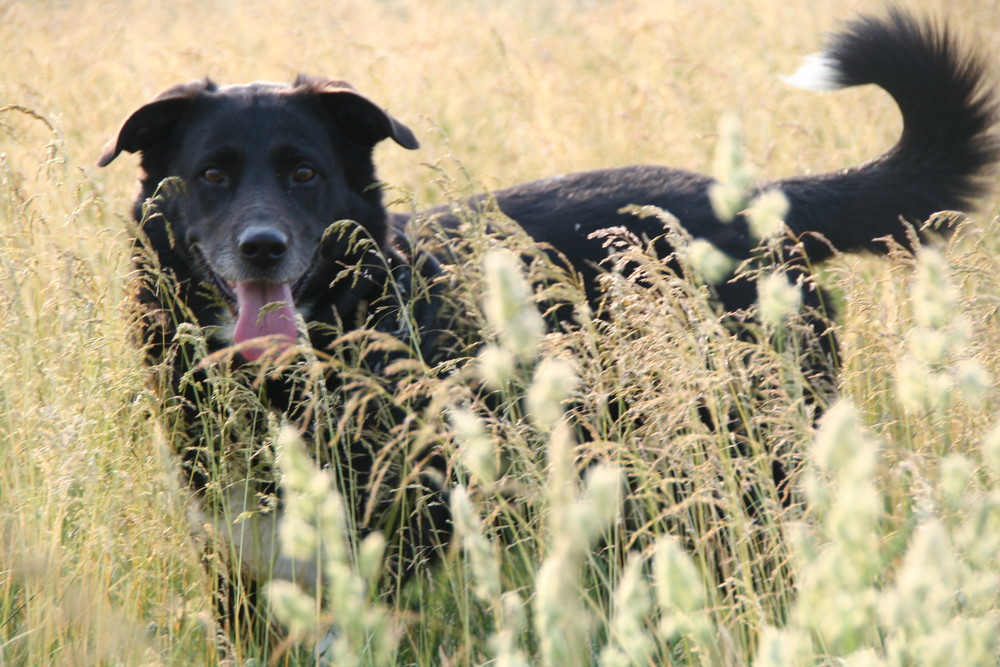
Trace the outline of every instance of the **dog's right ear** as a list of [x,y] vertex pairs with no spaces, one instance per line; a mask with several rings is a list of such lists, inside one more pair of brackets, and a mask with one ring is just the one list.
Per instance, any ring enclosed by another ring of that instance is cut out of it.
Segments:
[[145,151],[166,135],[170,128],[178,122],[193,100],[203,93],[217,91],[217,85],[207,78],[202,80],[175,85],[160,94],[150,102],[137,109],[123,124],[116,138],[107,143],[98,162],[98,166],[103,167],[108,165],[123,151],[132,153]]

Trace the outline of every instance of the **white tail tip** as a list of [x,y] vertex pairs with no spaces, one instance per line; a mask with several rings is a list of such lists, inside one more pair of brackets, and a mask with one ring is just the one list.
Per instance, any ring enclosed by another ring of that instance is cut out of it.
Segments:
[[807,57],[803,65],[792,75],[783,78],[787,83],[804,89],[818,91],[829,91],[845,87],[837,61],[824,53],[819,53]]

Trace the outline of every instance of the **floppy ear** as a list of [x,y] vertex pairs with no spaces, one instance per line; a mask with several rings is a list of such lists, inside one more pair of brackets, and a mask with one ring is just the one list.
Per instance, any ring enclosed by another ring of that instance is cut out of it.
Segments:
[[295,89],[316,95],[328,109],[339,127],[352,138],[372,146],[387,138],[391,138],[402,147],[409,149],[419,148],[419,143],[411,130],[369,99],[359,93],[344,80],[299,75],[293,85]]
[[163,92],[150,102],[136,110],[123,124],[117,137],[107,143],[98,162],[98,166],[104,167],[110,163],[123,151],[134,153],[144,151],[164,137],[171,127],[177,123],[192,101],[200,94],[217,90],[216,84],[207,78],[203,80],[176,85]]

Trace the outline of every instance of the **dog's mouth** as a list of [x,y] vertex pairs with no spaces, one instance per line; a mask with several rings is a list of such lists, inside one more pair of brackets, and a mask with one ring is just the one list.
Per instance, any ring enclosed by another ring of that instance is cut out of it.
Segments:
[[267,353],[276,354],[294,345],[299,333],[296,321],[296,298],[307,278],[303,276],[295,282],[271,282],[260,280],[250,280],[230,282],[214,271],[197,247],[196,260],[215,286],[237,319],[232,332],[232,340],[239,348],[240,354],[249,361],[257,361]]
[[[240,348],[240,353],[250,361],[256,361],[267,352],[276,352],[286,349],[295,343],[298,335],[294,305],[293,287],[291,283],[271,283],[260,281],[242,281],[231,285],[231,293],[235,300],[237,320],[233,333],[233,340]],[[249,344],[255,340],[260,340],[264,345]]]

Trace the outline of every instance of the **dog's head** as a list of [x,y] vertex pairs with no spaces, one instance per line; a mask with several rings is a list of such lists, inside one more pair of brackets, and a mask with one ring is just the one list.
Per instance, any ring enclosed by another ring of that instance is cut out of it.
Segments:
[[[345,256],[347,246],[341,235],[324,235],[332,223],[355,220],[380,247],[388,242],[389,231],[372,160],[373,145],[389,137],[410,150],[419,147],[412,131],[343,81],[300,76],[293,84],[257,83],[220,87],[208,79],[172,87],[129,116],[98,162],[105,167],[123,151],[141,154],[142,188],[134,216],[142,218],[142,203],[157,194],[158,217],[145,223],[148,236],[170,240],[172,251],[199,281],[215,284],[238,312],[234,340],[272,334],[295,335],[294,308],[302,295],[329,286],[331,267],[356,260]],[[157,190],[166,179],[175,180],[175,186]],[[263,307],[277,301],[285,306]]]

